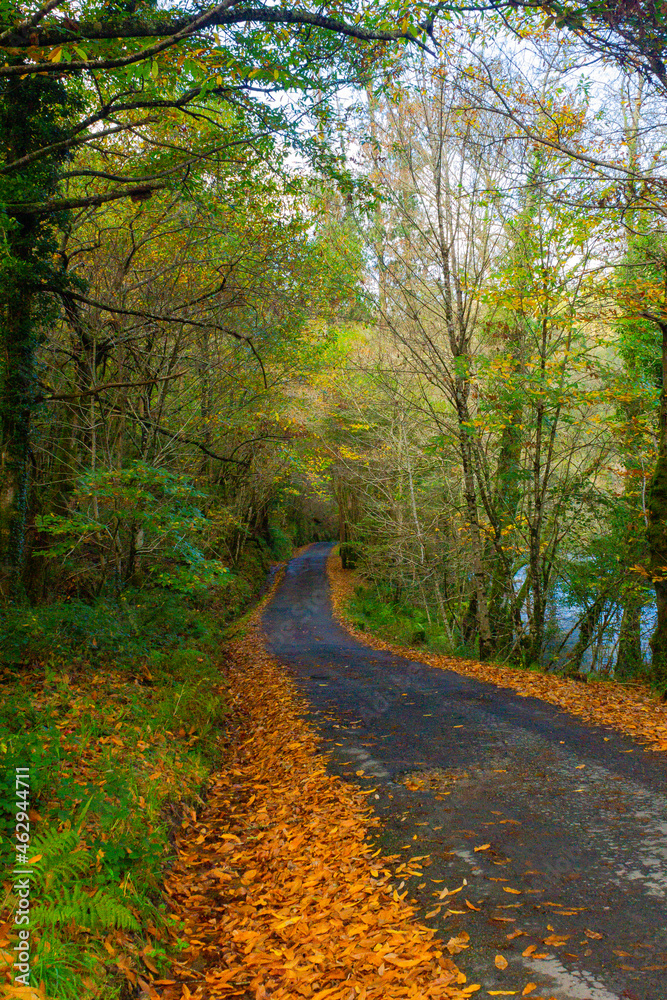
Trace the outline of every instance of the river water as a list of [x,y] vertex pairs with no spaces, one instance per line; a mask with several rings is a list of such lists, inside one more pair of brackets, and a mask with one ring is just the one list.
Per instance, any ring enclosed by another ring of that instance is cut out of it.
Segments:
[[[576,647],[579,635],[578,623],[586,609],[580,605],[573,605],[567,598],[564,588],[559,583],[548,600],[546,622],[547,639],[543,656],[543,664],[550,664],[556,668],[564,665]],[[605,674],[610,673],[616,660],[622,615],[622,605],[610,600],[605,605],[591,641],[582,658],[581,666],[584,673],[592,670]],[[657,616],[655,601],[650,599],[641,610],[641,647],[646,664],[650,662],[650,639],[656,626]],[[515,580],[519,586],[525,578],[525,568],[516,575]],[[527,613],[521,616],[527,621]]]

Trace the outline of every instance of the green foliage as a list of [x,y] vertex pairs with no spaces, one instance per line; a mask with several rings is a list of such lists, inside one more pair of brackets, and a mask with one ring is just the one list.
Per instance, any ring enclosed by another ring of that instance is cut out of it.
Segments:
[[78,877],[90,867],[90,861],[85,847],[81,842],[81,832],[70,827],[60,831],[53,828],[45,830],[32,838],[31,847],[35,854],[41,855],[40,863],[35,868],[35,877],[32,883],[41,890],[49,891],[56,887],[74,883]]
[[38,929],[50,928],[73,921],[79,929],[90,930],[119,928],[136,930],[140,927],[137,918],[124,901],[124,897],[117,886],[99,886],[90,890],[83,887],[79,879],[94,869],[87,845],[81,839],[81,829],[65,828],[62,832],[52,827],[32,838],[31,847],[39,857],[32,882],[37,904],[32,908],[31,915]]
[[32,909],[36,928],[51,928],[72,922],[79,928],[85,930],[110,930],[114,928],[137,930],[140,925],[135,915],[120,900],[122,895],[98,888],[91,894],[78,885],[62,886],[57,893]]
[[27,229],[23,220],[7,212],[5,206],[23,202],[41,202],[57,188],[60,164],[69,157],[66,148],[57,149],[58,145],[67,135],[72,118],[84,107],[78,84],[68,86],[54,77],[31,77],[16,83],[5,78],[0,81],[0,131],[7,149],[15,160],[43,146],[55,146],[54,155],[37,159],[29,166],[17,172],[5,172],[0,175],[0,231],[3,235],[2,247],[5,253],[0,252],[0,283],[5,293],[17,285],[62,282],[62,270],[53,260],[57,247],[57,231],[67,220],[63,213],[57,213],[52,218],[40,220]]
[[270,525],[268,535],[268,544],[272,554],[277,561],[285,560],[290,557],[292,549],[292,541],[285,532],[279,527],[275,525]]
[[649,318],[652,312],[660,320],[664,302],[665,275],[667,267],[667,237],[662,233],[634,235],[616,278],[616,295],[623,313],[617,321],[618,349],[628,375],[639,382],[648,392],[662,387],[661,332],[657,324]]
[[[82,989],[81,976],[95,969],[98,978],[105,976],[96,947],[81,949],[88,932],[103,935],[114,929],[137,932],[141,929],[138,916],[128,904],[128,898],[109,870],[96,868],[90,848],[80,835],[85,811],[80,815],[81,823],[76,830],[66,824],[63,830],[48,826],[32,838],[31,847],[39,859],[33,866],[31,920],[35,944],[31,973],[44,981],[49,995],[60,998],[80,998]],[[133,894],[132,903],[141,905],[141,901]],[[144,903],[142,908],[144,917],[149,912]]]
[[89,660],[93,662],[117,662],[145,655],[152,649],[195,641],[208,635],[208,627],[202,620],[195,604],[159,591],[129,589],[117,598],[99,598],[91,603],[76,598],[31,608],[13,607],[1,609],[2,637],[0,644],[0,663],[17,664],[32,660],[44,660],[48,662]]
[[83,982],[92,978],[94,982],[103,983],[105,1000],[119,1000],[126,995],[123,985],[110,979],[104,967],[102,956],[95,950],[84,951],[78,941],[60,937],[57,927],[50,931],[45,931],[36,942],[31,958],[31,974],[38,983],[42,981],[49,986],[49,995],[56,1000],[80,1000],[92,994],[86,990]]
[[411,603],[409,599],[395,600],[389,588],[380,585],[375,587],[356,587],[348,608],[353,625],[363,631],[369,631],[388,641],[404,646],[425,646],[434,651],[452,655],[475,656],[474,648],[465,643],[460,635],[453,640],[433,612],[430,619],[424,608]]
[[40,530],[53,538],[55,542],[40,554],[69,563],[76,549],[85,550],[90,561],[94,563],[99,585],[103,585],[111,572],[117,590],[129,582],[141,558],[148,560],[148,574],[160,586],[186,593],[223,581],[228,570],[218,560],[206,558],[200,546],[203,533],[211,526],[202,509],[208,498],[184,475],[136,461],[122,470],[102,469],[91,472],[80,478],[71,496],[67,516],[50,513],[36,519]]

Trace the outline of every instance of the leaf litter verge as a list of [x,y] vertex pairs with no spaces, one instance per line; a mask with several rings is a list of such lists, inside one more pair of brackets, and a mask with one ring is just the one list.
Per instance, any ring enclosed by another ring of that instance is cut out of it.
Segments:
[[343,570],[340,557],[332,553],[327,560],[327,574],[330,585],[334,617],[345,629],[361,643],[372,648],[387,650],[440,669],[449,670],[480,681],[511,689],[521,696],[538,698],[583,719],[587,724],[611,728],[628,736],[652,751],[667,751],[667,707],[646,687],[628,687],[614,682],[590,681],[584,686],[575,680],[521,670],[507,666],[426,652],[417,649],[400,647],[371,636],[354,627],[346,609],[358,579],[350,570]]
[[183,949],[169,980],[153,980],[150,996],[170,1000],[244,997],[253,1000],[284,1000],[303,997],[315,1000],[397,1000],[405,998],[464,1000],[482,987],[469,984],[433,931],[417,921],[414,907],[391,884],[391,873],[366,839],[367,828],[377,823],[360,788],[327,773],[327,755],[318,750],[318,736],[305,720],[307,706],[282,668],[264,650],[257,609],[248,621],[245,634],[228,645],[231,691],[242,724],[232,745],[228,766],[214,777],[204,810],[185,819],[179,836],[177,860],[165,885],[174,923],[174,941]]

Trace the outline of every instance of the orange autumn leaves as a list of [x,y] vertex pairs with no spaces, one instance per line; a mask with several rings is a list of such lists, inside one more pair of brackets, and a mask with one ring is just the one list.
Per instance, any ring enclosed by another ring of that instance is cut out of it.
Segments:
[[[584,686],[580,682],[547,674],[534,673],[506,666],[429,653],[411,648],[410,658],[440,669],[450,670],[476,680],[512,689],[520,695],[538,698],[582,719],[590,725],[609,727],[625,734],[655,751],[667,751],[667,707],[646,687],[638,686],[630,688],[622,685],[599,681],[591,681]],[[379,649],[384,649],[403,654],[405,650],[356,630],[345,616],[345,606],[352,593],[355,582],[353,574],[342,569],[340,557],[331,555],[327,563],[327,572],[330,584],[335,617],[363,644]]]
[[371,814],[359,789],[327,774],[314,732],[301,717],[294,688],[279,667],[265,654],[256,628],[230,648],[234,666],[232,688],[240,715],[240,737],[227,767],[216,776],[203,813],[187,821],[180,838],[177,862],[166,884],[173,912],[184,926],[173,934],[188,944],[172,974],[179,982],[161,985],[163,999],[241,997],[277,1000],[303,997],[312,1000],[439,1000],[464,1000],[481,987],[468,985],[447,951],[429,929],[417,922],[404,891],[400,896],[364,838]]

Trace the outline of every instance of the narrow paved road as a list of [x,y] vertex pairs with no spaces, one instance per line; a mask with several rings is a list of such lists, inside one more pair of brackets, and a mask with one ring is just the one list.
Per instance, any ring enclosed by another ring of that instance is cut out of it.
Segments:
[[[490,990],[522,991],[529,981],[538,984],[530,996],[571,1000],[667,1000],[667,760],[610,731],[586,727],[549,704],[360,645],[333,620],[325,565],[331,546],[317,543],[293,560],[263,620],[271,651],[290,669],[311,705],[313,719],[332,751],[331,768],[374,790],[369,798],[384,822],[377,841],[384,851],[406,859],[427,854],[423,874],[400,873],[410,897],[417,899],[426,916],[442,901],[434,894],[464,886],[457,894],[443,896],[441,912],[425,919],[447,939],[466,930],[472,945],[455,957],[470,982],[482,983],[481,998]],[[498,954],[509,962],[503,971],[493,964]]]

